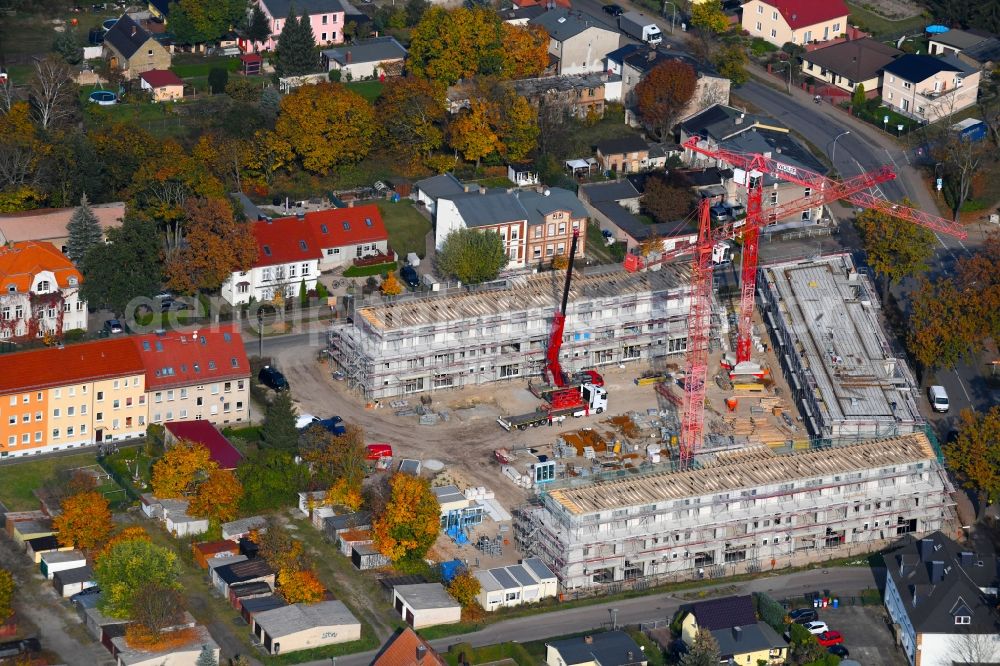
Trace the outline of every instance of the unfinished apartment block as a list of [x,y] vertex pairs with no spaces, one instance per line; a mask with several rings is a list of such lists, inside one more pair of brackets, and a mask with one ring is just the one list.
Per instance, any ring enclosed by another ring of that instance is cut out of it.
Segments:
[[951,489],[944,470],[924,433],[896,438],[781,455],[761,446],[706,456],[695,469],[632,474],[606,481],[580,478],[555,482],[539,493],[539,502],[516,511],[515,539],[525,557],[540,557],[557,575],[563,589],[586,588],[632,580],[652,582],[755,571],[802,561],[875,551],[905,533],[924,533],[943,528],[952,518]]
[[908,434],[922,429],[924,423],[917,406],[918,386],[900,351],[893,349],[881,323],[878,297],[868,277],[856,269],[850,254],[826,255],[803,261],[773,264],[761,267],[758,282],[758,300],[776,354],[811,436],[831,445]]
[[[560,303],[565,273],[556,271],[511,279],[494,289],[464,290],[356,308],[351,323],[333,328],[330,349],[351,383],[370,400],[521,378],[540,378],[553,317]],[[568,304],[561,358],[566,370],[657,358],[685,351],[690,269],[684,264],[646,273],[627,273],[622,270],[574,273]]]

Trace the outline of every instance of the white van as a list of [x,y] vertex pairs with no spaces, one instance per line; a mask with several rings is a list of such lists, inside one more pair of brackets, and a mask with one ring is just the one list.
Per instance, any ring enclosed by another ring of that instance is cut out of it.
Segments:
[[928,393],[929,399],[933,410],[937,412],[948,412],[950,405],[948,396],[944,387],[939,385],[934,385],[929,388]]

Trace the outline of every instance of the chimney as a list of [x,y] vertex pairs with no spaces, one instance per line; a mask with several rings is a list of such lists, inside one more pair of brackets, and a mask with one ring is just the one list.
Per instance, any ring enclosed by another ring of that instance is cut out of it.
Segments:
[[591,635],[586,635],[584,638],[584,643],[588,645],[592,645],[593,643],[593,636]]
[[736,642],[740,641],[742,637],[742,627],[738,626],[734,626],[732,629],[733,640]]
[[928,562],[933,552],[933,539],[925,538],[918,541],[918,550],[921,561]]
[[427,646],[421,644],[416,647],[416,663],[420,664],[427,653]]
[[934,560],[929,563],[929,569],[930,581],[933,585],[942,582],[944,577],[944,562],[939,560]]
[[348,50],[345,55],[346,63],[351,65],[352,61],[352,51]]

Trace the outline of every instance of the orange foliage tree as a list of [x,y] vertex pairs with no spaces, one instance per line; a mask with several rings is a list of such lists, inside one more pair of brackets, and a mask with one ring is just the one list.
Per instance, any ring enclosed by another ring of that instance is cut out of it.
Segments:
[[373,521],[373,541],[378,551],[392,560],[421,560],[436,540],[440,528],[440,511],[438,503],[427,480],[406,474],[397,473],[390,480],[390,497],[383,512]]
[[217,469],[216,463],[211,460],[209,450],[202,445],[191,441],[182,439],[168,449],[162,458],[153,465],[151,481],[154,495],[162,499],[183,497],[193,492],[197,484]]
[[295,571],[291,570],[281,570],[278,574],[278,590],[284,600],[289,604],[300,603],[315,603],[323,600],[325,589],[312,570]]
[[100,552],[96,557],[100,557],[117,544],[126,541],[133,541],[138,540],[147,542],[151,542],[151,538],[147,531],[142,526],[129,526],[116,533],[109,538],[102,547]]
[[189,199],[184,205],[187,230],[183,247],[171,255],[166,270],[169,288],[184,293],[193,293],[198,290],[216,290],[236,271],[248,270],[257,258],[257,247],[249,224],[235,221],[230,203],[222,198]]
[[669,133],[679,116],[694,94],[697,83],[697,76],[692,66],[680,60],[667,60],[654,67],[649,73],[634,89],[635,100],[640,116],[646,125],[663,137]]
[[503,78],[516,79],[538,77],[549,64],[548,48],[549,38],[543,27],[535,25],[529,26],[517,26],[504,22],[501,26],[503,50]]
[[384,295],[394,296],[403,292],[403,287],[393,272],[390,272],[382,282],[380,289]]
[[472,608],[478,604],[477,597],[481,590],[481,585],[479,580],[469,571],[465,570],[455,576],[448,585],[448,592],[460,603],[463,608]]
[[113,530],[112,518],[107,499],[99,492],[89,491],[70,496],[62,502],[62,513],[53,520],[53,527],[58,533],[58,541],[64,546],[89,550],[101,546]]
[[347,478],[341,478],[334,482],[328,492],[326,504],[343,506],[353,511],[360,509],[363,503],[363,497],[360,489],[360,485],[352,485]]
[[242,485],[232,472],[228,470],[215,469],[209,473],[208,478],[200,484],[189,506],[190,513],[195,516],[208,518],[223,522],[232,521],[236,516],[239,504],[243,494]]

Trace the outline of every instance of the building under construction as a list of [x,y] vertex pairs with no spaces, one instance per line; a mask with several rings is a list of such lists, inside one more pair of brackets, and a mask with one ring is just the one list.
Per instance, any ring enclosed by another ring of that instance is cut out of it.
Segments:
[[924,423],[917,406],[918,386],[901,353],[894,350],[882,326],[878,298],[868,277],[856,268],[850,255],[845,253],[825,256],[807,260],[762,266],[757,284],[758,300],[777,356],[801,415],[812,437],[833,444],[896,436],[921,430]]
[[941,462],[923,432],[901,437],[780,455],[764,445],[700,457],[696,467],[682,471],[629,472],[605,479],[579,477],[544,485],[535,503],[515,511],[514,536],[524,557],[540,557],[556,574],[564,591],[631,581],[642,583],[758,571],[816,559],[865,553],[881,548],[905,533],[922,534],[946,527],[953,517],[951,488]]
[[[508,279],[494,288],[464,289],[355,308],[351,323],[333,327],[330,350],[350,382],[370,400],[396,397],[425,391],[458,388],[527,377],[540,379],[545,363],[546,343],[562,296],[564,272],[552,272]],[[621,270],[574,273],[568,301],[561,357],[564,367],[571,370],[632,361],[651,360],[685,351],[690,268],[685,264],[665,266],[656,272],[628,273]]]

